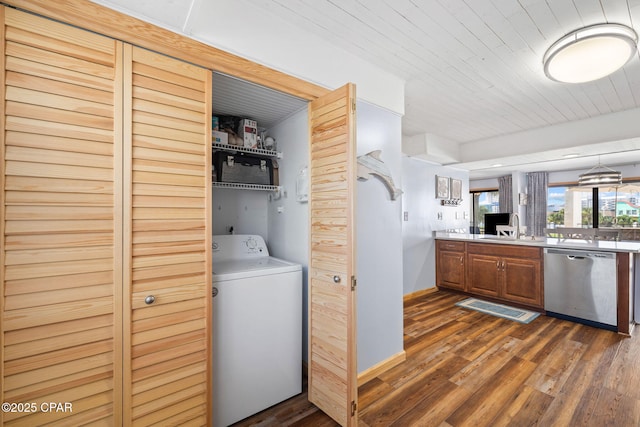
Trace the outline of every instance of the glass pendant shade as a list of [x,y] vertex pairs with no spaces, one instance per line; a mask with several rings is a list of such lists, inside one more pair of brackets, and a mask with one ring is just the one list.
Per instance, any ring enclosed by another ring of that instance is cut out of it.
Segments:
[[599,24],[580,29],[566,35],[551,46],[544,55],[543,61],[545,74],[552,80],[570,83],[579,83],[597,80],[614,72],[626,64],[637,51],[638,36],[633,29],[619,24]]

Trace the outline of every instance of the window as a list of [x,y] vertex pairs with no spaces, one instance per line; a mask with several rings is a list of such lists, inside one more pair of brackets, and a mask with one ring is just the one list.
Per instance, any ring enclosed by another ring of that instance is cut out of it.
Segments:
[[[640,240],[640,231],[638,225],[638,217],[640,210],[640,183],[626,183],[619,187],[603,187],[595,189],[575,186],[549,186],[548,193],[547,220],[547,228],[563,227],[580,228],[590,228],[594,227],[603,228],[614,227],[621,230],[621,238],[625,240]],[[597,217],[593,216],[594,208],[597,213]]]
[[593,193],[591,188],[587,188],[574,186],[549,186],[547,198],[547,228],[563,227],[580,228],[589,228],[593,227]]
[[488,190],[486,191],[475,191],[469,192],[473,200],[472,214],[470,231],[475,234],[479,234],[484,232],[484,215],[487,213],[499,213],[499,194],[498,190]]

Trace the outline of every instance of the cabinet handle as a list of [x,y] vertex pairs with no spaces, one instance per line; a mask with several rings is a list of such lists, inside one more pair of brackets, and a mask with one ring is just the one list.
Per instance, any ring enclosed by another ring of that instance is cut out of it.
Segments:
[[497,268],[499,271],[500,267],[500,260],[497,260],[496,263]]
[[155,296],[151,295],[150,295],[146,297],[144,301],[145,301],[145,304],[150,305],[154,303],[155,301]]
[[460,258],[460,264],[463,264],[463,260],[464,258],[462,255]]

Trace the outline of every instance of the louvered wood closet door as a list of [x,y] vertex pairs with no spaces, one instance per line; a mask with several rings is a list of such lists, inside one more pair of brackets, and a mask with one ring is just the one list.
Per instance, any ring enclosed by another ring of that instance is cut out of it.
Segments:
[[[0,352],[1,402],[36,403],[37,412],[2,412],[0,425],[95,425],[206,424],[209,370],[211,209],[210,160],[211,72],[72,27],[3,7],[0,12],[4,24],[1,35],[4,46],[2,92],[6,108],[0,120],[3,173],[0,177],[3,198],[0,213],[0,266],[1,301]],[[69,402],[73,411],[45,413],[39,405],[44,402]],[[155,296],[153,304],[144,304],[147,296]]]
[[131,325],[131,330],[125,334],[131,341],[125,346],[131,357],[126,357],[125,382],[126,386],[125,419],[132,419],[135,425],[175,425],[180,424],[203,425],[207,423],[207,387],[211,364],[209,359],[211,284],[211,128],[211,72],[143,49],[126,47],[125,62],[132,72],[125,86],[126,109],[125,122],[133,125],[125,133],[125,159],[132,159],[126,166],[125,182],[132,182],[127,190],[125,211],[132,215],[124,220],[131,240],[125,244],[125,251],[131,251],[131,264],[125,270],[131,277],[123,282],[131,285],[131,299],[127,303],[125,326]]
[[[121,44],[111,39],[3,7],[3,80],[2,147],[2,185],[0,273],[1,338],[1,402],[33,403],[28,412],[16,405],[15,412],[0,412],[0,425],[54,426],[92,423],[110,425],[121,418],[121,317],[122,274],[121,269],[121,159],[120,69],[116,58],[121,51]],[[42,402],[72,403],[72,412],[44,412]]]
[[309,295],[309,373],[308,390],[309,400],[342,425],[357,425],[356,319],[354,282],[355,278],[355,187],[356,183],[355,96],[355,85],[349,84],[310,103],[311,161],[310,175],[311,255],[309,271],[310,288]]

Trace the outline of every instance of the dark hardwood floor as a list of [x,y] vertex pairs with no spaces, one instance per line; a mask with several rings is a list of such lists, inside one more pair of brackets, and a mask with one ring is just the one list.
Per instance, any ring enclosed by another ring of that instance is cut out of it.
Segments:
[[[625,337],[615,333],[549,317],[541,316],[527,325],[460,308],[453,304],[466,297],[442,291],[405,301],[404,345],[407,355],[405,362],[382,374],[359,388],[359,426],[593,426],[640,427],[640,340],[636,337]],[[334,422],[307,401],[304,393],[236,424],[240,426],[336,426]]]

